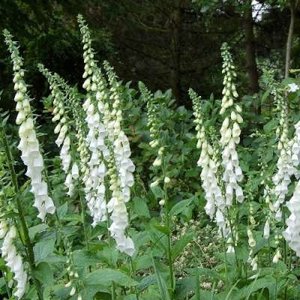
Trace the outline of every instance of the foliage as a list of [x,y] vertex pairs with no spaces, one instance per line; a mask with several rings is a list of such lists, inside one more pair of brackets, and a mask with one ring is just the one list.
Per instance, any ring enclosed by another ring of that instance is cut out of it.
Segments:
[[[297,248],[297,240],[284,239],[293,220],[286,222],[291,212],[298,214],[291,199],[297,183],[300,151],[298,121],[299,81],[291,78],[281,82],[274,75],[276,70],[263,68],[261,99],[248,96],[240,97],[236,90],[240,82],[227,44],[222,47],[223,67],[219,76],[224,76],[223,99],[202,99],[191,89],[190,94],[194,104],[195,130],[193,112],[182,106],[177,106],[170,90],[152,92],[140,81],[137,89],[121,82],[108,62],[101,64],[96,61],[89,30],[81,16],[79,18],[84,54],[84,92],[73,86],[56,73],[39,64],[39,69],[49,83],[50,95],[44,99],[45,114],[53,113],[54,134],[41,135],[45,127],[35,126],[40,116],[30,111],[31,100],[27,89],[26,78],[17,44],[5,33],[12,57],[18,116],[17,127],[7,125],[7,114],[1,114],[0,135],[0,213],[2,246],[0,292],[3,298],[44,299],[122,299],[126,300],[169,299],[298,299],[300,295],[299,286],[299,259],[292,249]],[[24,147],[28,150],[37,138],[40,142],[39,147],[30,150],[29,157],[37,156],[38,149],[44,158],[44,162],[29,159],[28,168],[44,167],[42,174],[56,209],[39,220],[33,202],[39,194],[33,193],[34,175],[29,177],[24,165]],[[207,201],[217,199],[209,195],[222,192],[220,199],[226,200],[225,204],[214,203],[222,216],[223,227],[219,226],[220,214],[208,213]],[[17,228],[10,244],[11,254],[5,254],[8,228]],[[262,102],[261,115],[253,113],[253,100]],[[19,281],[21,276],[26,282],[24,295],[20,295]],[[22,257],[22,263],[6,263],[12,257]],[[26,272],[28,279],[21,274],[22,266]],[[23,148],[19,145],[19,136],[23,141]],[[134,183],[131,177],[135,164]],[[33,126],[25,125],[29,118]],[[205,181],[215,185],[205,186]],[[279,210],[283,217],[278,219]]]

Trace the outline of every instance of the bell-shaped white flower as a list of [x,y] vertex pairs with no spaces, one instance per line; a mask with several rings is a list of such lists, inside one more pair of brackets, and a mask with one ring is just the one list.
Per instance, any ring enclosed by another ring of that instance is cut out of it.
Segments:
[[5,235],[1,238],[4,238],[3,243],[1,249],[1,254],[7,266],[11,271],[14,275],[13,277],[17,284],[15,289],[14,296],[21,299],[25,293],[26,289],[27,278],[27,274],[24,268],[22,257],[17,252],[17,250],[14,244],[14,240],[16,236],[16,230],[14,226],[8,227],[7,223],[3,220],[0,221],[0,227],[7,229]]
[[27,168],[26,174],[31,180],[32,189],[31,190],[34,195],[34,205],[39,211],[38,217],[44,222],[47,213],[52,214],[55,212],[55,207],[53,201],[48,195],[48,188],[43,178],[42,174],[44,167],[43,159],[39,149],[39,143],[36,136],[33,119],[30,107],[27,89],[24,79],[23,61],[20,55],[19,50],[15,42],[13,42],[10,34],[8,33],[5,38],[5,40],[8,46],[13,64],[14,76],[14,81],[15,83],[14,88],[16,93],[15,98],[18,114],[17,119],[17,123],[19,125],[19,133],[20,141],[18,148],[21,152],[21,158],[26,166]]

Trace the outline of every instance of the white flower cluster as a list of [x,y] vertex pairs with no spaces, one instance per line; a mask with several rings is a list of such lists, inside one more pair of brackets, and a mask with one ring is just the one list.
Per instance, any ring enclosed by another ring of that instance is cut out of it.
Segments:
[[299,240],[300,232],[300,181],[298,181],[293,195],[289,202],[288,201],[287,206],[291,213],[289,217],[286,221],[287,226],[286,230],[283,233],[283,235],[290,247],[292,249],[295,251],[297,256],[300,257],[300,238]]
[[248,242],[250,249],[249,257],[248,260],[248,264],[249,262],[251,266],[253,271],[256,271],[258,267],[257,260],[257,256],[253,256],[253,252],[256,245],[256,242],[254,238],[252,230],[248,227],[247,232],[248,238]]
[[[299,238],[300,232],[300,210],[299,206],[300,202],[300,181],[298,181],[293,195],[289,201],[288,200],[287,206],[290,212],[291,213],[289,217],[286,221],[287,228],[283,233],[283,235],[289,245],[296,253],[296,255],[300,257],[300,242]],[[295,136],[294,136],[291,152],[292,150],[292,159],[295,169],[299,165],[300,149],[300,121],[295,126]],[[293,173],[297,178],[299,177],[299,173]],[[297,172],[297,169],[294,170]]]
[[288,91],[291,93],[293,93],[299,90],[299,86],[297,84],[293,83],[289,84],[288,85]]
[[80,160],[79,162],[80,170],[80,175],[85,175],[79,178],[85,183],[84,179],[89,173],[88,163],[90,159],[90,153],[88,149],[88,145],[86,140],[87,132],[86,116],[82,106],[81,105],[76,94],[77,92],[76,88],[71,87],[61,78],[57,76],[56,78],[59,79],[59,84],[60,84],[72,113],[72,117],[74,120],[77,142],[77,152],[79,152],[79,156]]
[[125,231],[129,224],[128,219],[128,215],[125,203],[126,203],[121,188],[121,181],[117,171],[116,164],[112,157],[108,163],[108,172],[110,179],[110,184],[111,198],[107,206],[108,212],[111,213],[111,217],[112,223],[109,229],[113,238],[114,238],[117,244],[117,249],[125,253],[131,257],[134,253],[135,249],[133,241],[130,237],[126,236]]
[[294,176],[297,178],[299,177],[299,172],[297,168],[299,164],[300,146],[300,121],[295,126],[295,134],[293,139],[289,140],[288,135],[288,124],[287,109],[287,105],[284,99],[278,93],[277,98],[281,110],[280,123],[277,133],[279,136],[278,148],[279,152],[279,157],[277,163],[277,170],[276,174],[272,178],[274,184],[274,188],[273,192],[276,198],[274,205],[275,217],[277,220],[281,220],[281,206],[284,202],[287,194],[289,185],[291,182],[291,177]]
[[[113,104],[110,113],[105,115],[104,119],[108,127],[108,138],[113,147],[115,160],[117,169],[120,179],[122,192],[125,203],[130,200],[130,189],[134,184],[134,178],[133,173],[135,170],[135,166],[130,158],[131,152],[129,141],[126,135],[122,129],[122,115],[120,94],[119,91],[121,87],[112,68],[108,63],[109,62],[104,62],[104,66],[107,74],[110,85],[110,94],[108,102]],[[107,116],[110,116],[110,120],[108,120]],[[107,110],[104,111],[108,112]]]
[[14,279],[17,283],[16,290],[13,295],[19,299],[22,298],[26,290],[27,277],[27,273],[25,272],[22,257],[17,252],[17,250],[14,244],[14,241],[16,237],[16,230],[14,226],[9,226],[4,220],[0,220],[0,239],[4,239],[1,249],[1,254],[5,261],[6,265],[11,271],[14,275]]
[[222,155],[222,164],[224,168],[223,179],[225,184],[226,202],[226,206],[231,206],[235,194],[235,199],[239,202],[243,202],[244,198],[243,191],[239,184],[242,181],[243,177],[242,171],[239,165],[239,160],[236,148],[240,141],[240,136],[241,132],[240,125],[243,121],[241,114],[242,110],[240,106],[234,103],[235,98],[238,96],[234,82],[236,75],[232,61],[231,53],[230,55],[227,44],[222,45],[223,68],[222,73],[224,73],[224,85],[222,103],[220,114],[223,114],[229,110],[228,115],[224,120],[220,131],[221,135],[221,139],[220,142],[223,148]]
[[[157,152],[157,156],[153,162],[153,166],[155,171],[162,170],[158,167],[161,167],[163,163],[164,157],[166,150],[166,146],[164,140],[161,138],[162,134],[162,121],[160,117],[160,113],[166,106],[166,101],[157,102],[162,99],[151,93],[143,83],[139,83],[139,87],[142,97],[147,105],[147,127],[149,128],[150,136],[150,140],[149,144],[151,148],[155,149]],[[165,178],[161,178],[157,173],[153,178],[153,180],[150,186],[152,188],[159,185],[162,180],[166,185],[172,180],[165,174]],[[166,205],[165,204],[165,199],[161,199],[158,203],[162,206]]]
[[224,43],[221,48],[221,55],[223,60],[222,69],[222,74],[224,74],[223,84],[224,86],[222,93],[223,97],[222,96],[222,101],[220,114],[224,114],[227,108],[229,108],[234,105],[234,101],[238,96],[238,95],[234,81],[237,75],[235,71],[235,66],[234,66],[232,57],[229,51],[229,47],[228,47],[227,43]]
[[[130,188],[134,183],[133,173],[135,168],[133,163],[130,158],[131,152],[129,142],[127,137],[121,128],[122,116],[122,112],[120,108],[119,84],[116,79],[111,67],[106,63],[105,65],[110,85],[109,90],[104,78],[94,59],[94,54],[91,45],[90,33],[82,17],[80,15],[78,19],[83,40],[85,71],[83,76],[85,79],[83,86],[88,92],[88,96],[84,104],[84,108],[87,116],[86,119],[89,129],[87,140],[91,154],[88,177],[85,177],[87,201],[94,219],[94,223],[105,220],[106,216],[106,207],[112,223],[108,230],[116,241],[119,250],[131,256],[134,252],[134,245],[132,239],[125,235],[125,231],[129,224],[127,210],[125,205],[130,199]],[[109,178],[111,197],[106,206],[105,189],[105,184],[104,180],[107,173]]]
[[215,219],[218,226],[223,235],[226,236],[226,220],[224,216],[225,202],[224,198],[222,194],[221,189],[218,183],[218,163],[214,155],[214,150],[210,143],[207,140],[202,116],[200,102],[201,98],[197,96],[195,92],[191,89],[188,91],[193,102],[194,116],[195,117],[194,122],[196,125],[197,137],[198,141],[196,147],[201,149],[200,157],[197,163],[202,169],[201,174],[202,186],[205,192],[205,197],[207,202],[205,206],[205,212],[209,215],[211,219]]
[[128,216],[125,203],[130,200],[130,189],[134,183],[134,179],[133,174],[135,167],[131,159],[130,160],[131,152],[129,142],[127,137],[121,128],[122,116],[121,105],[121,101],[119,93],[120,86],[112,69],[107,62],[104,65],[110,83],[109,98],[104,108],[104,123],[107,130],[107,141],[110,148],[111,157],[108,164],[108,168],[110,180],[110,189],[112,193],[111,198],[107,206],[109,213],[111,213],[111,217],[112,223],[109,229],[112,235],[115,239],[117,243],[117,248],[121,251],[126,253],[131,256],[132,256],[135,250],[132,239],[125,235],[125,231],[128,226]]
[[248,240],[248,244],[250,249],[249,253],[248,262],[251,266],[253,271],[256,271],[258,267],[258,259],[256,255],[254,255],[254,251],[256,246],[256,241],[253,234],[253,230],[256,224],[255,218],[254,217],[254,213],[253,206],[250,202],[249,213],[249,223],[247,229]]
[[54,75],[49,72],[43,65],[39,64],[39,69],[47,79],[49,83],[51,92],[53,98],[53,102],[54,108],[53,113],[54,117],[52,119],[53,122],[58,122],[54,130],[54,134],[59,134],[55,142],[59,148],[61,147],[60,153],[60,157],[62,162],[62,168],[66,175],[65,184],[68,190],[67,195],[72,196],[74,192],[75,186],[74,181],[79,178],[79,169],[76,161],[72,160],[71,151],[71,139],[69,134],[70,130],[70,121],[66,111],[65,105],[64,103],[65,97],[60,88],[56,79]]
[[23,63],[18,50],[16,43],[12,41],[11,35],[6,31],[5,40],[8,46],[13,64],[14,76],[14,88],[16,92],[14,100],[17,102],[16,107],[18,114],[16,121],[19,126],[19,133],[20,141],[18,148],[22,153],[21,157],[24,163],[27,167],[26,175],[31,179],[31,191],[34,195],[34,205],[39,211],[38,217],[44,222],[47,213],[53,214],[55,211],[55,207],[53,201],[48,195],[48,187],[46,183],[43,179],[42,172],[44,168],[44,161],[39,149],[39,143],[37,139],[35,130],[29,101],[29,97],[27,93],[27,88],[23,78],[24,76],[24,71],[22,68]]
[[93,226],[96,226],[98,223],[107,219],[106,212],[106,206],[105,193],[106,189],[105,185],[106,167],[104,161],[104,156],[107,160],[109,153],[105,144],[106,130],[103,124],[100,120],[101,118],[96,106],[88,96],[83,106],[86,112],[86,122],[87,122],[89,131],[86,139],[91,155],[88,164],[88,169],[84,176],[86,200],[93,219]]
[[106,201],[105,194],[106,190],[105,183],[106,169],[105,162],[109,157],[109,152],[105,142],[107,134],[107,130],[104,125],[103,120],[103,116],[104,102],[106,97],[105,82],[101,73],[100,72],[94,59],[94,54],[91,45],[91,40],[89,30],[82,20],[82,24],[80,29],[82,34],[84,52],[83,56],[85,65],[85,71],[83,75],[84,80],[83,88],[87,90],[88,94],[83,106],[83,108],[86,114],[86,122],[88,126],[88,132],[86,140],[90,154],[90,159],[84,177],[86,201],[93,219],[93,226],[96,226],[98,223],[107,219],[106,210]]

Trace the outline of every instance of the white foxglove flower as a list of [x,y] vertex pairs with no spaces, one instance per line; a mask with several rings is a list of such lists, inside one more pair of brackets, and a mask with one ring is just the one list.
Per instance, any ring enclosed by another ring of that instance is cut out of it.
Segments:
[[263,232],[263,236],[265,239],[269,239],[270,235],[270,222],[268,218],[267,221],[265,223]]
[[64,102],[66,100],[66,96],[63,92],[60,87],[60,81],[62,81],[57,74],[53,74],[41,64],[39,64],[39,69],[41,72],[47,79],[49,83],[52,97],[53,97],[53,104],[54,108],[52,122],[58,122],[53,132],[58,135],[55,142],[60,149],[60,156],[62,163],[62,168],[66,175],[65,184],[68,190],[67,195],[72,196],[74,192],[75,186],[74,182],[77,178],[73,177],[72,169],[74,165],[77,166],[75,162],[72,161],[71,148],[71,139],[69,134],[70,128],[70,123],[71,123],[67,114]]
[[88,134],[86,140],[89,150],[91,154],[89,162],[87,164],[88,168],[84,178],[85,186],[86,201],[93,219],[92,225],[95,226],[100,222],[106,220],[106,207],[105,190],[106,190],[104,182],[106,174],[106,168],[104,162],[104,154],[107,150],[105,143],[105,139],[107,134],[104,125],[100,120],[101,118],[97,108],[88,96],[83,106],[86,113],[86,121],[88,125]]
[[298,91],[299,90],[299,86],[297,84],[293,83],[289,84],[288,85],[288,91],[292,93]]
[[254,248],[256,246],[256,242],[253,235],[252,231],[249,227],[247,230],[248,239],[248,243],[250,248]]
[[291,213],[289,217],[286,221],[287,228],[286,229],[283,233],[283,235],[290,247],[292,249],[295,251],[297,256],[300,257],[300,238],[299,240],[300,232],[300,181],[298,181],[293,195],[289,202],[288,201],[287,206],[290,212]]
[[17,284],[16,287],[16,291],[14,292],[14,296],[21,300],[26,290],[27,274],[24,269],[22,257],[17,252],[17,250],[14,244],[14,241],[16,237],[16,230],[14,226],[8,226],[4,220],[0,220],[0,226],[3,230],[5,227],[6,231],[4,235],[2,231],[2,235],[1,238],[4,238],[3,243],[1,249],[1,254],[7,266],[15,276],[13,277]]
[[[194,122],[196,126],[198,142],[198,146],[201,150],[200,158],[197,163],[202,169],[201,174],[202,186],[204,190],[207,203],[206,202],[205,209],[206,213],[210,216],[211,219],[215,219],[221,233],[225,236],[227,235],[226,222],[224,215],[225,205],[225,201],[220,188],[218,181],[218,163],[214,154],[214,150],[207,140],[204,126],[202,116],[200,104],[200,99],[193,90],[189,90],[190,96],[193,101],[193,106],[195,119]],[[226,123],[224,127],[226,127]]]
[[95,226],[100,222],[107,220],[107,214],[105,193],[106,189],[105,184],[106,169],[105,162],[109,156],[109,152],[105,140],[107,137],[107,129],[104,124],[103,117],[103,108],[107,98],[106,83],[94,58],[94,52],[91,46],[91,39],[89,30],[82,17],[83,16],[78,16],[78,20],[82,37],[83,48],[84,52],[83,54],[85,66],[84,67],[85,71],[83,75],[84,81],[83,87],[87,92],[87,96],[83,106],[86,115],[85,119],[87,124],[88,130],[85,142],[90,153],[89,160],[84,174],[83,181],[85,185],[84,191],[87,204],[93,219],[92,225]]
[[23,63],[22,59],[20,56],[18,48],[15,42],[12,41],[12,37],[9,33],[5,33],[5,40],[11,54],[11,58],[13,63],[14,75],[14,88],[16,93],[15,98],[17,104],[16,108],[18,112],[17,122],[19,126],[19,133],[20,141],[18,148],[22,153],[21,158],[27,167],[26,175],[31,179],[31,191],[34,195],[34,205],[39,211],[38,217],[44,222],[47,213],[54,214],[55,208],[53,201],[48,195],[48,189],[47,185],[43,179],[42,173],[44,168],[43,158],[39,149],[39,144],[34,127],[27,89],[27,87],[24,81],[24,70],[22,69]]
[[[93,225],[106,219],[106,211],[110,216],[112,223],[109,229],[117,244],[117,248],[121,251],[129,255],[133,255],[134,251],[134,245],[132,240],[124,233],[129,224],[128,220],[128,216],[125,203],[130,200],[130,188],[134,183],[133,173],[135,168],[133,163],[130,158],[131,153],[129,142],[127,137],[121,128],[122,117],[120,96],[118,91],[120,86],[116,79],[111,67],[106,63],[104,64],[111,87],[107,90],[107,84],[103,76],[94,59],[94,54],[91,44],[91,40],[89,31],[82,17],[80,15],[78,19],[82,36],[84,55],[85,71],[83,75],[85,79],[83,86],[88,92],[88,96],[84,104],[84,109],[86,112],[86,120],[88,127],[87,143],[91,154],[88,164],[89,167],[84,178],[86,183],[85,189],[87,202],[94,220]],[[111,197],[107,205],[105,197],[105,184],[104,180],[108,172],[110,185]],[[105,169],[108,164],[108,170]]]
[[224,168],[223,178],[222,178],[225,184],[226,196],[226,206],[231,206],[234,198],[239,202],[243,202],[244,198],[243,190],[239,184],[242,181],[243,177],[242,171],[239,165],[239,160],[236,148],[240,141],[240,135],[241,133],[240,124],[243,120],[240,114],[242,112],[241,107],[233,103],[238,96],[234,82],[236,74],[231,55],[228,48],[227,44],[223,44],[222,48],[223,68],[224,79],[223,82],[224,86],[223,91],[223,95],[220,114],[224,114],[225,112],[229,112],[227,117],[224,120],[220,131],[221,135],[221,139],[220,142],[223,149],[222,154],[222,164]]
[[295,126],[295,133],[293,139],[289,140],[288,137],[288,126],[287,105],[285,101],[282,97],[278,92],[274,91],[274,93],[281,110],[280,123],[279,132],[280,130],[279,143],[278,142],[279,157],[277,163],[277,171],[272,179],[274,184],[273,192],[276,198],[276,200],[273,205],[275,213],[275,217],[279,222],[282,217],[281,207],[285,200],[291,180],[292,175],[299,179],[299,173],[298,168],[300,160],[300,121]]
[[250,266],[251,265],[253,271],[257,271],[258,267],[258,260],[257,256],[254,256],[252,260],[251,258]]
[[126,236],[125,231],[129,224],[127,211],[125,203],[130,200],[130,188],[133,186],[134,182],[133,172],[135,171],[135,167],[131,159],[130,160],[131,152],[130,145],[127,137],[121,128],[122,116],[122,112],[120,108],[121,104],[120,94],[118,92],[120,85],[113,70],[106,61],[104,65],[109,80],[110,86],[109,101],[112,105],[111,109],[109,110],[107,105],[104,105],[104,123],[106,126],[108,134],[108,144],[114,147],[110,151],[111,157],[108,166],[109,166],[110,182],[110,189],[112,192],[112,196],[108,204],[108,211],[111,212],[111,217],[112,223],[109,229],[117,244],[117,248],[121,251],[131,256],[132,256],[135,250],[133,241],[130,237]]
[[279,261],[282,257],[279,247],[276,251],[272,261],[274,263],[278,263]]

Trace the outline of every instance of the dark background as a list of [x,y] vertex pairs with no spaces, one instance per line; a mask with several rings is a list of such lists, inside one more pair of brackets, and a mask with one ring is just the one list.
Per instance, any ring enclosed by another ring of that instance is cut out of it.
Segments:
[[[259,1],[265,4],[262,19],[252,18],[251,1],[224,1],[150,0],[127,0],[45,1],[0,0],[0,29],[7,28],[20,43],[27,73],[26,80],[31,86],[31,94],[36,100],[48,94],[47,84],[37,70],[37,63],[41,62],[50,69],[57,72],[73,84],[82,84],[83,63],[81,41],[76,19],[78,13],[82,14],[88,22],[94,41],[93,46],[97,53],[97,57],[100,62],[107,58],[114,67],[119,77],[126,82],[131,80],[134,87],[138,81],[142,81],[153,91],[159,89],[164,90],[171,88],[178,104],[190,107],[190,102],[187,97],[187,91],[190,86],[204,97],[208,97],[213,93],[216,97],[220,96],[222,83],[220,47],[225,40],[230,44],[238,70],[239,80],[239,91],[246,95],[258,92],[261,71],[256,62],[276,65],[283,74],[285,49],[290,19],[289,3],[280,3],[283,1]],[[3,92],[0,106],[5,109],[13,109],[12,70],[3,37],[0,41],[0,88]],[[296,9],[292,56],[292,67],[298,66],[300,57],[299,28],[299,13]]]

